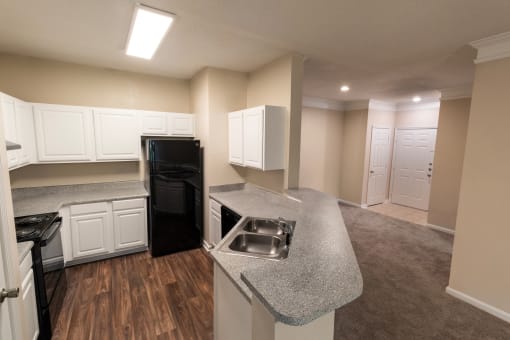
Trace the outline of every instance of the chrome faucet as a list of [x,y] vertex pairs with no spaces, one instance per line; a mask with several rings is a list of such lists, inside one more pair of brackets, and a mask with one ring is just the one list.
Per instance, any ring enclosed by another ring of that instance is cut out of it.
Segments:
[[294,227],[293,223],[281,217],[278,218],[278,223],[283,232],[286,236],[286,245],[289,246],[294,232]]

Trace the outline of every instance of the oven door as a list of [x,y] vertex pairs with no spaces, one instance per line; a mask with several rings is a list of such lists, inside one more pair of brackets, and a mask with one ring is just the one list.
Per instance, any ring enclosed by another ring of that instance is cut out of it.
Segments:
[[43,267],[44,279],[52,329],[55,327],[58,317],[65,295],[67,287],[67,281],[64,266],[64,261],[60,229],[61,223],[61,218],[57,218],[42,238],[41,243],[41,250]]

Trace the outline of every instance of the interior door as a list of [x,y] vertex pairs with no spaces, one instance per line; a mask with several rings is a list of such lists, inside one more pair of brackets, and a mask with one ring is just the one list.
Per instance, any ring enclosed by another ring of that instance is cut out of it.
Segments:
[[394,154],[393,179],[391,202],[423,210],[428,210],[435,144],[436,138],[436,129],[397,129]]
[[[0,339],[13,339],[13,334],[11,328],[11,324],[8,305],[8,300],[4,300],[4,302],[0,304]],[[2,251],[2,245],[0,241],[0,289],[4,288],[8,288],[7,283],[5,270]]]
[[388,128],[374,128],[372,130],[370,157],[368,181],[367,204],[371,205],[383,203],[386,199],[388,195],[388,184],[390,171],[391,153],[391,130]]

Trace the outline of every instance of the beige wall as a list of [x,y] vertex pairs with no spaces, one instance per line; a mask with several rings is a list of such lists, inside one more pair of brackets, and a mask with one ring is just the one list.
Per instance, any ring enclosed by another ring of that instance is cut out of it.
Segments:
[[246,169],[245,176],[246,181],[280,192],[289,187],[297,187],[299,178],[299,166],[301,126],[301,113],[303,65],[303,56],[290,55],[278,59],[249,74],[247,86],[247,108],[265,104],[268,105],[283,106],[287,108],[286,129],[285,134],[286,170],[280,171],[269,171],[263,172],[251,169]]
[[479,64],[476,67],[462,176],[450,280],[450,287],[510,314],[510,226],[507,209],[510,205],[510,160],[508,148],[510,144],[510,116],[508,108],[510,81],[510,58]]
[[[363,172],[362,201],[362,205],[367,203],[368,182],[368,178],[370,163],[370,157],[372,137],[372,127],[385,128],[390,128],[390,152],[389,159],[390,165],[388,171],[391,171],[391,164],[393,145],[393,139],[396,116],[396,112],[369,108],[368,115],[365,150],[365,154]],[[388,173],[387,192],[387,198],[389,197],[390,175]]]
[[438,126],[435,155],[434,160],[434,170],[430,196],[430,205],[428,215],[428,223],[452,229],[455,228],[464,154],[471,101],[470,98],[453,100],[446,100],[441,102]]
[[[48,60],[0,53],[0,91],[30,102],[140,109],[181,112],[190,112],[190,81],[152,76]],[[56,185],[143,179],[144,169],[144,162],[109,163],[32,165],[11,171],[11,186],[16,187]]]
[[306,187],[311,188],[328,193],[336,197],[340,197],[340,183],[342,142],[343,128],[343,112],[315,108],[303,107],[302,113],[301,136],[300,174],[299,183],[299,187]]
[[395,124],[395,128],[433,128],[437,127],[438,123],[439,115],[439,108],[432,109],[427,109],[407,110],[397,111],[396,114]]
[[368,109],[362,110],[346,111],[344,114],[342,143],[343,149],[341,155],[340,190],[339,198],[348,201],[359,204],[362,202],[362,194],[364,171],[366,141],[366,137],[368,120]]

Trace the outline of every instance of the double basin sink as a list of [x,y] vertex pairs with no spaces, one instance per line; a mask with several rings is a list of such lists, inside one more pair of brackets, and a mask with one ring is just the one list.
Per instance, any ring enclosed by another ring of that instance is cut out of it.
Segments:
[[285,259],[288,255],[295,225],[295,221],[288,221],[282,218],[274,219],[247,217],[230,233],[227,236],[220,251],[228,253],[246,256],[278,260]]

